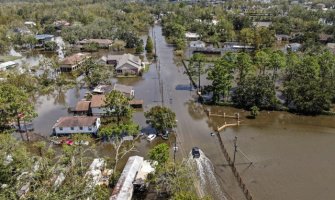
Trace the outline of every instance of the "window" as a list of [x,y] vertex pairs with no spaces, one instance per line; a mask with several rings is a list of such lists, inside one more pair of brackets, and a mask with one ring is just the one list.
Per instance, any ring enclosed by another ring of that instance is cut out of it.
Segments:
[[92,129],[92,127],[88,127],[88,130],[91,131]]
[[63,127],[59,127],[59,130],[62,131],[63,131]]
[[80,130],[83,130],[83,127],[79,127]]
[[71,130],[74,130],[74,127],[71,127]]

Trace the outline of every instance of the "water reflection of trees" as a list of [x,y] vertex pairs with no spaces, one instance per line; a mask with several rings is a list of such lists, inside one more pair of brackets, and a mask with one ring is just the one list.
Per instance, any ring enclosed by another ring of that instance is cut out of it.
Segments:
[[204,111],[204,106],[202,104],[195,102],[191,100],[187,102],[185,102],[185,104],[187,107],[189,113],[192,118],[192,119],[196,120],[200,120],[205,118],[206,117],[206,113]]

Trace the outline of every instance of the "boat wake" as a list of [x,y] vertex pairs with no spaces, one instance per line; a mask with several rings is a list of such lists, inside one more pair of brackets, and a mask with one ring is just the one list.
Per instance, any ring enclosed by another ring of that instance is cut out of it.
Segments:
[[195,167],[198,175],[200,179],[200,189],[203,194],[207,194],[211,195],[214,199],[227,200],[227,199],[218,182],[215,176],[214,168],[212,163],[208,157],[200,150],[200,157],[198,158],[193,158],[192,153],[190,152],[188,160],[188,164]]

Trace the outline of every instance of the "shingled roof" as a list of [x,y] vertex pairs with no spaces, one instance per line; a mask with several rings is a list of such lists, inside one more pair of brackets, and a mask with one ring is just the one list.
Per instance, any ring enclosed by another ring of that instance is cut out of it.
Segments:
[[136,68],[141,68],[141,59],[137,56],[135,56],[131,54],[124,54],[122,55],[109,55],[107,56],[107,60],[115,60],[117,61],[117,65],[114,67],[117,69],[121,67],[126,63]]
[[76,106],[75,111],[80,112],[87,112],[89,109],[91,101],[90,103],[90,101],[82,100],[78,102]]
[[65,116],[67,117],[62,117],[58,119],[56,124],[55,124],[53,128],[58,127],[70,127],[91,126],[95,124],[98,117],[86,116]]
[[78,53],[73,55],[72,55],[65,58],[61,61],[61,64],[66,65],[72,65],[77,64],[90,56],[89,55],[88,53]]
[[92,95],[91,102],[91,106],[92,108],[96,108],[103,107],[105,104],[105,99],[106,99],[105,95]]

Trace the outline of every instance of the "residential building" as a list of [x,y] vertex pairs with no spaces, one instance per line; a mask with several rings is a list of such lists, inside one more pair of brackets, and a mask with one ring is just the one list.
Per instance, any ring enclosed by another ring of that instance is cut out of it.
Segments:
[[118,76],[119,75],[140,75],[144,67],[142,62],[140,58],[131,54],[124,54],[122,55],[108,55],[106,59],[106,64],[111,65],[113,65]]
[[63,72],[71,72],[79,68],[86,60],[90,58],[90,55],[87,53],[78,53],[64,58],[61,62],[60,67],[60,71]]
[[94,88],[92,92],[94,93],[92,94],[105,94],[110,93],[113,89],[114,88],[110,85],[98,85],[98,86]]
[[129,98],[133,98],[135,94],[134,95],[134,90],[132,86],[128,86],[115,83],[113,89],[114,90],[121,92],[127,97]]
[[269,28],[271,26],[272,22],[267,22],[259,21],[255,21],[257,22],[253,22],[253,26],[258,27],[264,27]]
[[68,117],[63,117],[59,118],[53,127],[53,133],[56,135],[65,135],[78,133],[97,134],[99,128],[101,124],[100,119],[100,118],[92,116],[66,116]]
[[277,40],[277,41],[281,42],[282,41],[289,41],[290,40],[290,36],[289,35],[281,34],[276,34],[275,36]]
[[198,40],[196,41],[190,41],[189,46],[192,48],[205,48],[206,45],[205,42]]
[[78,42],[79,45],[83,45],[87,44],[94,43],[98,44],[99,48],[109,48],[113,43],[113,41],[108,39],[85,39]]
[[77,115],[86,115],[90,114],[90,107],[91,101],[81,100],[77,102],[74,112]]
[[108,110],[108,109],[103,106],[105,106],[105,102],[106,98],[105,95],[92,95],[91,102],[91,106],[90,104],[91,110],[91,112],[93,116],[102,116],[106,114]]
[[199,40],[200,36],[199,34],[190,32],[186,32],[185,35],[186,39],[189,40]]
[[302,44],[298,43],[291,43],[285,46],[285,48],[286,51],[289,50],[293,52],[296,52],[300,50],[302,46]]
[[[93,116],[103,116],[108,112],[108,108],[105,107],[106,103],[105,104],[106,97],[104,94],[100,94],[98,95],[92,95],[90,107],[90,111]],[[144,103],[143,100],[137,99],[133,99],[129,101],[129,105],[135,108],[142,108]],[[112,109],[111,111],[113,111]]]

